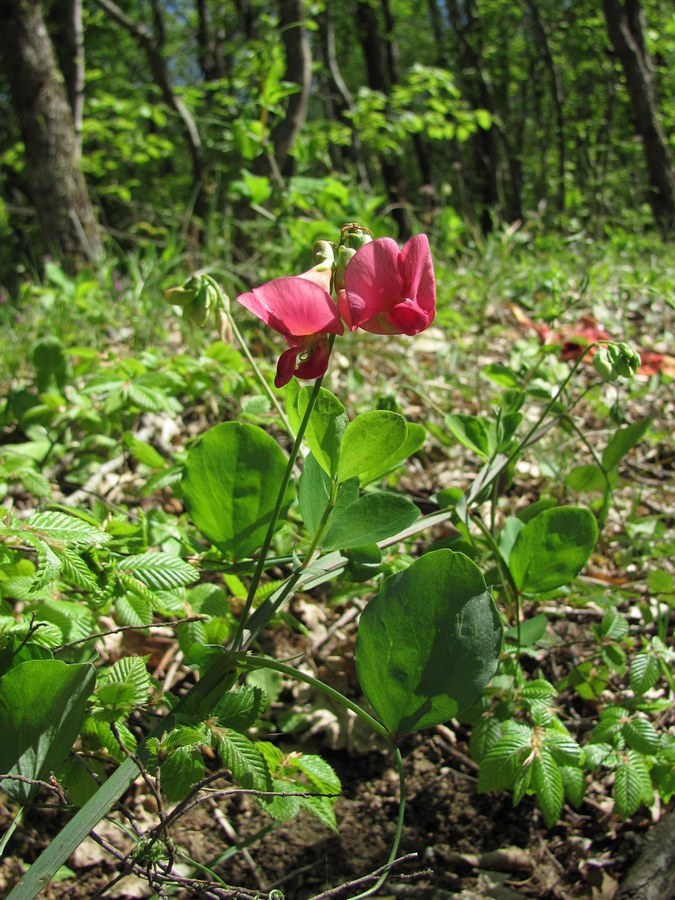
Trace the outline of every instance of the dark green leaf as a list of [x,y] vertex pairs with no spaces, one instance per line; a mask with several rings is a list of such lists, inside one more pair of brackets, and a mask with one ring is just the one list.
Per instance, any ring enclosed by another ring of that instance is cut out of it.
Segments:
[[356,648],[357,669],[362,688],[372,707],[392,733],[406,733],[446,721],[474,701],[495,672],[500,651],[502,631],[500,619],[479,568],[463,554],[443,549],[427,553],[402,572],[386,579],[378,595],[371,600],[362,614]]
[[647,417],[631,425],[620,427],[611,437],[603,453],[602,462],[606,470],[616,469],[623,458],[630,450],[638,444],[647,431],[651,422],[651,418]]
[[[189,452],[181,487],[188,509],[195,523],[205,536],[228,556],[238,559],[248,556],[262,545],[285,473],[287,462],[285,455],[275,440],[257,426],[232,422],[227,422],[210,429]],[[287,507],[293,496],[289,487],[285,500]]]
[[[86,702],[95,682],[95,670],[90,664],[71,665],[55,660],[32,660],[18,664],[0,679],[0,772],[21,775],[33,779],[46,780],[51,772],[61,764],[72,747],[80,729]],[[25,801],[35,791],[31,786],[18,782],[5,780],[0,783],[3,791],[12,797]]]
[[586,564],[596,542],[598,531],[595,518],[586,508],[562,507],[544,511],[525,525],[516,538],[509,560],[509,567],[517,588],[526,593],[540,593],[554,589],[571,582]]
[[321,544],[324,550],[339,549],[347,549],[379,541],[398,533],[413,523],[419,517],[419,511],[413,503],[402,495],[379,492],[372,492],[364,495],[342,510],[333,512],[330,526]]

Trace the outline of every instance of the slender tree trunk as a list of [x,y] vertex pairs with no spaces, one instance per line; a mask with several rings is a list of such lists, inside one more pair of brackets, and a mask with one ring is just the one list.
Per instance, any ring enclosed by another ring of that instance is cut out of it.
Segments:
[[196,6],[198,21],[197,37],[198,45],[197,49],[200,67],[205,81],[209,82],[221,79],[226,76],[226,68],[222,48],[225,35],[217,32],[214,35],[214,29],[209,18],[206,0],[196,0]]
[[548,35],[535,0],[526,0],[526,4],[530,14],[534,28],[535,35],[543,61],[549,74],[551,85],[551,94],[554,110],[556,126],[556,138],[558,154],[557,193],[557,207],[559,212],[564,212],[565,204],[565,171],[566,165],[565,142],[564,103],[562,85],[555,62]]
[[252,170],[257,174],[281,178],[288,166],[292,145],[303,127],[307,117],[312,76],[312,58],[306,30],[303,24],[305,13],[302,0],[278,0],[279,16],[279,27],[284,48],[286,64],[282,80],[298,85],[299,90],[289,97],[285,115],[273,127],[269,136],[270,152],[256,160]]
[[[369,87],[388,97],[390,92],[390,73],[385,54],[387,52],[380,34],[378,23],[377,10],[367,2],[358,2],[355,11],[358,34],[365,61]],[[380,162],[383,181],[391,209],[392,216],[397,224],[399,238],[405,240],[412,234],[412,227],[405,197],[405,191],[399,162],[394,158],[382,158]]]
[[[499,155],[497,143],[497,127],[494,123],[489,130],[480,129],[470,138],[476,165],[475,178],[478,196],[478,219],[484,235],[493,229],[493,215],[499,208]],[[448,0],[447,6],[453,30],[456,36],[461,72],[472,72],[472,79],[460,76],[464,84],[464,91],[473,107],[485,109],[494,116],[495,105],[490,89],[482,71],[480,56],[471,43],[468,33],[475,23],[470,11],[462,9],[456,0]]]
[[[345,108],[352,114],[356,111],[356,105],[353,97],[342,76],[338,63],[335,42],[335,31],[330,6],[328,6],[324,15],[324,27],[322,31],[324,39],[323,43],[327,69],[337,92],[342,99]],[[353,156],[361,187],[367,191],[371,191],[371,186],[362,145],[358,130],[354,127],[353,114],[349,121],[352,134],[352,144]]]
[[645,47],[642,9],[639,0],[603,0],[603,7],[609,38],[622,66],[638,132],[642,137],[643,147],[650,185],[649,201],[656,219],[667,233],[675,223],[675,179],[667,141],[659,120],[653,82],[652,63]]
[[72,270],[84,263],[102,256],[101,234],[80,167],[78,140],[62,74],[58,67],[52,43],[48,34],[39,0],[3,0],[0,4],[0,49],[15,111],[25,149],[27,184],[38,215],[45,241],[66,267]]
[[84,34],[82,18],[82,0],[61,0],[63,2],[52,4],[48,12],[48,28],[57,57],[58,63],[64,78],[69,103],[71,108],[79,149],[81,152],[81,139],[84,103],[85,74],[84,57]]
[[200,135],[194,118],[179,96],[174,91],[162,47],[164,32],[161,8],[157,2],[153,2],[152,8],[155,31],[154,36],[146,27],[131,20],[113,0],[96,0],[99,6],[107,12],[110,17],[130,33],[144,52],[154,81],[161,91],[164,102],[177,114],[182,124],[184,137],[190,154],[192,165],[195,216],[202,222],[206,221],[208,210],[205,188],[206,166]]

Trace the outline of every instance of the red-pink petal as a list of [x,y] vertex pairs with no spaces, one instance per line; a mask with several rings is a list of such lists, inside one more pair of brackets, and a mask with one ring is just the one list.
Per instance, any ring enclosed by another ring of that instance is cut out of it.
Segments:
[[368,243],[361,247],[349,263],[345,272],[345,289],[350,310],[350,326],[352,330],[398,303],[403,297],[403,281],[399,272],[399,248],[392,238],[381,238]]
[[403,296],[415,301],[420,308],[428,312],[435,310],[436,296],[434,270],[427,235],[421,234],[413,237],[405,244],[400,256],[400,272],[404,283]]
[[298,348],[292,347],[281,354],[277,364],[277,369],[274,383],[277,388],[281,388],[291,380],[295,372],[296,366],[296,361],[298,353]]
[[385,315],[397,333],[409,335],[415,335],[427,328],[433,316],[431,315],[414,303],[409,302],[405,302],[396,305]]
[[308,357],[297,366],[295,373],[297,377],[305,379],[314,379],[323,376],[327,370],[329,358],[328,341],[327,336],[318,338],[308,350]]
[[275,279],[238,297],[238,301],[257,316],[265,323],[280,333],[286,335],[303,336],[321,333],[343,334],[343,329],[336,306],[328,293],[316,284],[304,278],[291,276]]

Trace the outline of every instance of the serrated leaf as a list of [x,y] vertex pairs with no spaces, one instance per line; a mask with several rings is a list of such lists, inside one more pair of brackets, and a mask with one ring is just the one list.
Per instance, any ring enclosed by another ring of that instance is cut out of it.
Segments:
[[571,805],[577,808],[581,805],[585,792],[585,779],[582,770],[576,767],[561,765],[560,770],[562,778],[565,798]]
[[75,546],[96,546],[104,544],[111,540],[111,535],[77,517],[60,512],[48,510],[37,513],[27,520],[25,524],[31,531],[37,532],[42,539],[49,542],[57,541]]
[[136,593],[128,593],[114,599],[114,606],[117,619],[121,625],[144,626],[151,624],[153,619],[153,606],[146,597],[143,597]]
[[133,576],[117,568],[114,573],[119,583],[128,591],[142,598],[154,609],[160,605],[159,600],[155,594],[141,581]]
[[29,533],[25,533],[23,537],[25,541],[31,545],[36,551],[38,560],[38,569],[29,591],[31,594],[42,589],[57,579],[61,570],[61,561],[46,542],[38,538],[33,534]]
[[514,783],[518,773],[532,749],[532,733],[529,728],[526,733],[503,735],[486,754],[480,764],[478,783],[478,789],[479,793],[506,789],[511,787]]
[[649,773],[645,760],[639,753],[630,749],[626,754],[622,754],[621,761],[617,767],[615,773],[614,792],[615,810],[624,819],[634,814],[643,802],[649,804],[653,798],[653,790]]
[[557,691],[555,687],[547,681],[543,679],[537,679],[528,683],[519,691],[522,698],[551,699],[557,695]]
[[167,396],[163,391],[138,382],[130,382],[126,388],[126,395],[134,404],[144,411],[156,412],[167,408]]
[[502,735],[502,726],[501,722],[491,715],[490,717],[480,719],[476,725],[472,729],[469,746],[471,756],[476,762],[480,763],[491,748],[495,745]]
[[105,708],[106,716],[111,721],[126,714],[135,708],[145,705],[148,699],[148,693],[152,685],[151,679],[146,668],[147,657],[124,657],[116,662],[104,672],[100,679],[95,692],[98,703]]
[[544,746],[532,761],[532,784],[544,816],[545,824],[551,828],[558,820],[562,811],[564,795],[562,776],[558,765],[551,755]]
[[204,744],[206,740],[206,730],[201,726],[180,726],[163,735],[159,750],[160,754],[173,752],[175,749],[185,747],[193,747]]
[[280,822],[286,822],[291,820],[297,816],[301,809],[301,798],[292,795],[301,789],[284,780],[274,779],[271,789],[280,794],[285,794],[285,796],[276,796],[272,798],[264,797],[259,798],[259,802],[263,809],[265,809],[271,817]]
[[97,580],[88,565],[76,551],[65,547],[58,548],[52,546],[52,552],[56,555],[60,562],[61,566],[61,578],[65,581],[88,592],[96,592],[98,588]]
[[158,590],[165,590],[194,583],[199,579],[199,573],[197,569],[179,557],[159,552],[148,552],[141,554],[127,557],[117,563],[119,568],[132,575],[148,587]]
[[558,764],[562,766],[578,765],[581,755],[581,749],[579,745],[570,735],[558,732],[547,730],[544,737],[544,745]]
[[583,761],[585,766],[592,771],[602,766],[613,769],[615,768],[618,761],[618,755],[614,748],[611,744],[604,742],[597,742],[585,745],[583,749]]
[[241,398],[241,414],[253,417],[269,412],[271,405],[269,399],[264,395],[250,395]]
[[659,678],[660,670],[659,662],[656,656],[648,652],[640,652],[631,660],[630,667],[630,680],[631,688],[635,694],[642,695],[651,689]]
[[224,766],[230,770],[233,780],[242,787],[263,791],[271,791],[271,779],[267,763],[255,744],[246,737],[236,731],[219,727],[212,727],[208,729],[213,736],[218,753]]
[[260,688],[249,685],[243,685],[228,692],[221,697],[213,710],[213,715],[217,717],[221,725],[239,731],[249,728],[257,721],[266,704],[264,693]]
[[653,755],[657,752],[659,741],[659,737],[657,732],[651,722],[644,718],[640,717],[634,717],[623,725],[623,735],[628,746],[632,749],[640,753]]
[[35,497],[44,498],[49,498],[51,495],[51,486],[49,481],[42,473],[34,471],[30,469],[24,469],[19,472],[19,478],[26,491]]
[[163,793],[170,802],[179,802],[187,796],[193,786],[204,777],[205,767],[203,759],[199,752],[186,746],[176,748],[160,766],[160,782]]

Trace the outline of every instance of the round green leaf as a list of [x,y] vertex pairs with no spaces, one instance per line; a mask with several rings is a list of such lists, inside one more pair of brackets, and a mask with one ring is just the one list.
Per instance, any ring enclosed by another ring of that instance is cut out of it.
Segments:
[[444,548],[426,554],[402,572],[385,579],[378,595],[371,600],[362,614],[356,648],[357,671],[362,688],[369,702],[386,727],[393,733],[403,734],[444,722],[474,702],[496,671],[502,636],[501,622],[480,570],[467,556]]
[[573,507],[561,507],[546,510],[528,522],[517,536],[509,558],[509,569],[518,590],[527,593],[540,593],[552,590],[570,582],[577,576],[588,560],[597,539],[598,532],[596,520],[588,509]]
[[337,549],[344,550],[379,541],[403,531],[418,518],[419,510],[411,501],[401,495],[382,492],[374,492],[361,496],[345,508],[334,514],[330,527],[321,544],[324,550]]
[[340,450],[338,469],[338,476],[340,483],[367,472],[394,454],[406,440],[407,426],[404,418],[396,413],[378,410],[362,414],[353,419],[345,429]]
[[[181,485],[187,508],[194,522],[203,534],[228,557],[240,559],[250,555],[262,545],[287,466],[287,458],[275,440],[259,427],[235,422],[227,422],[210,429],[189,452]],[[286,496],[286,504],[290,503],[292,495],[290,486]]]

